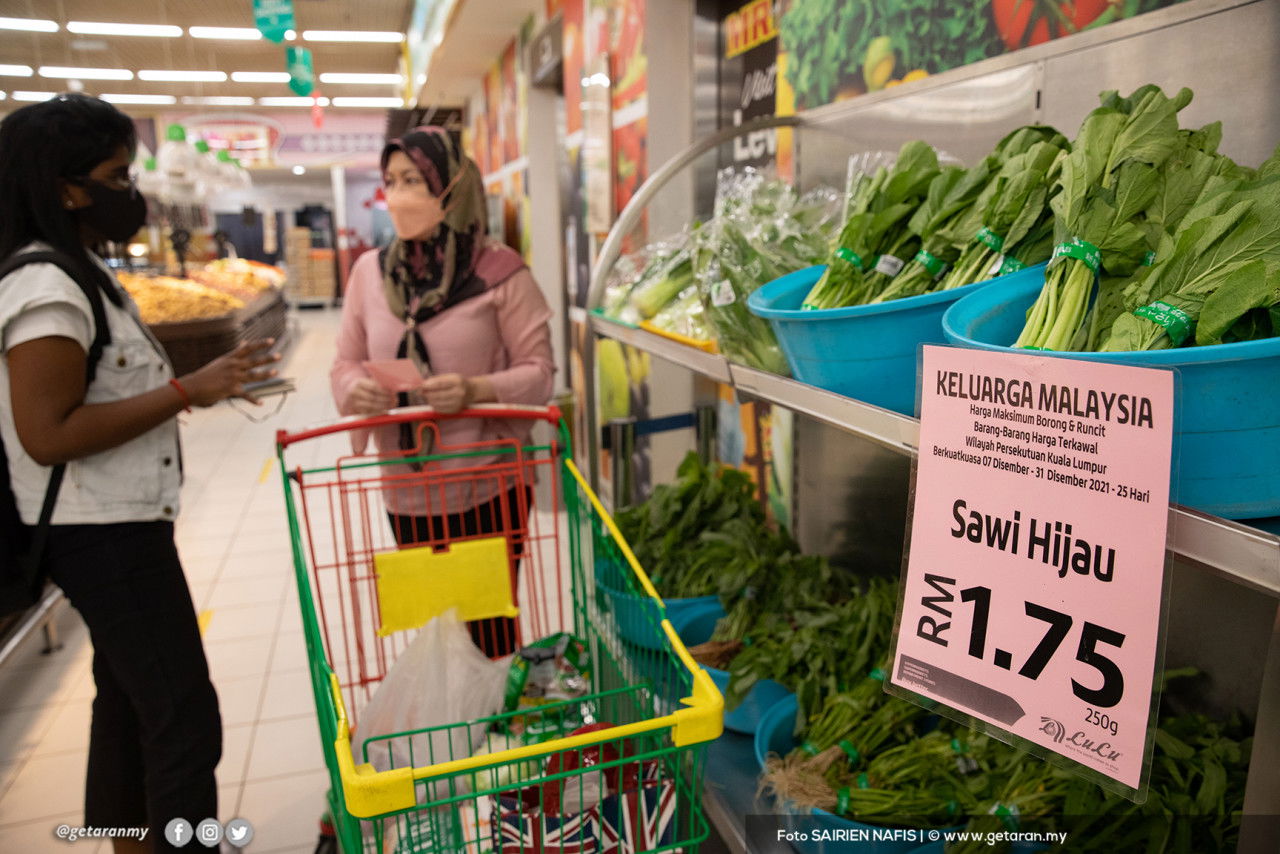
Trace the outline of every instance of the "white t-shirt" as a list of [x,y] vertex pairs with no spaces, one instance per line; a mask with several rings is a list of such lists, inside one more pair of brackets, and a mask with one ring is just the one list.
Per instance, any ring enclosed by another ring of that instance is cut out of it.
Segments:
[[[113,449],[69,462],[52,518],[52,524],[94,524],[175,519],[182,478],[176,418],[171,420]],[[87,352],[94,338],[92,307],[78,285],[54,264],[38,263],[23,266],[0,281],[0,353],[7,354],[13,347],[43,337],[64,337],[76,341]],[[106,347],[84,401],[89,404],[110,402],[137,396],[167,383],[174,375],[163,348],[141,321],[133,302],[122,288],[123,308],[103,298],[112,343]],[[7,357],[0,357],[0,433],[8,459],[11,483],[21,517],[28,525],[37,523],[52,469],[36,463],[22,446],[14,426]],[[47,248],[34,243],[23,251],[37,251]],[[99,266],[115,279],[107,267],[98,261]]]

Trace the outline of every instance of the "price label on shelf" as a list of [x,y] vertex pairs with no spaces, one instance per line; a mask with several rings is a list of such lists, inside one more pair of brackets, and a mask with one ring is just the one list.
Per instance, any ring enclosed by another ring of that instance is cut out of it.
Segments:
[[936,701],[1062,756],[1137,791],[1145,764],[1152,688],[1160,636],[1174,409],[1174,378],[1172,372],[1061,358],[924,346],[920,438],[904,590],[890,685]]

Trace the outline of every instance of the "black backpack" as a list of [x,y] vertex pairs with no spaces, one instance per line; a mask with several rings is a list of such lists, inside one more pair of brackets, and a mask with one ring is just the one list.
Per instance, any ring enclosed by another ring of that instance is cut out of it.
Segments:
[[[48,577],[42,562],[53,510],[65,471],[65,464],[53,465],[38,524],[33,528],[21,521],[12,489],[7,456],[0,440],[0,617],[24,611],[36,603],[42,595]],[[93,313],[95,334],[86,360],[86,387],[94,381],[98,363],[105,347],[112,343],[101,292],[96,283],[84,281],[84,274],[66,254],[50,251],[15,254],[0,264],[0,280],[18,268],[33,263],[53,263],[74,280],[88,299]],[[11,406],[11,401],[0,401],[0,406]]]

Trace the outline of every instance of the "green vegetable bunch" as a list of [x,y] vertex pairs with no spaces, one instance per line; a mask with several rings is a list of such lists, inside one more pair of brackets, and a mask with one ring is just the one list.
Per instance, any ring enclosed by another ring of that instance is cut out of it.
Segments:
[[1097,338],[1098,350],[1109,351],[1164,349],[1191,343],[1202,345],[1269,337],[1280,331],[1280,241],[1280,149],[1261,167],[1255,177],[1205,181],[1199,198],[1181,218],[1174,234],[1163,234],[1154,267],[1128,285],[1122,293],[1123,309]]
[[855,587],[846,576],[828,568],[823,558],[801,557],[798,561],[820,563],[829,570],[825,574],[816,565],[808,572],[788,572],[787,562],[782,563],[772,579],[754,579],[754,584],[767,583],[765,596],[742,597],[717,629],[717,638],[725,640],[750,639],[729,665],[730,680],[726,690],[726,707],[735,708],[755,684],[763,680],[774,680],[796,693],[802,722],[821,707],[824,698],[838,694],[875,666],[888,647],[897,598],[897,582],[873,577]]
[[751,367],[782,375],[789,373],[787,364],[768,323],[750,312],[746,305],[747,297],[762,285],[791,272],[819,263],[824,259],[839,208],[835,192],[823,189],[800,196],[788,185],[750,170],[730,183],[717,201],[716,217],[695,231],[692,271],[698,283],[707,318],[723,354]]
[[907,222],[917,210],[940,173],[937,154],[931,146],[919,141],[910,141],[903,145],[893,166],[879,169],[871,176],[862,176],[851,192],[847,220],[826,260],[827,270],[804,300],[804,308],[832,308],[863,303],[874,295],[876,284],[867,281],[876,274],[883,255],[895,260],[895,268],[918,246],[918,235],[906,227]]
[[1052,232],[1052,212],[1048,204],[1063,161],[1070,148],[1066,139],[1056,132],[1049,141],[1039,141],[1004,161],[978,212],[979,226],[942,282],[940,288],[944,290],[959,287],[1007,273],[1048,259]]
[[1069,156],[1063,162],[1056,193],[1050,204],[1055,214],[1055,250],[1041,294],[1033,305],[1015,346],[1056,350],[1070,349],[1083,327],[1098,276],[1130,276],[1153,248],[1144,216],[1159,194],[1162,166],[1181,147],[1177,113],[1192,100],[1192,92],[1186,88],[1170,99],[1157,86],[1144,86],[1125,99],[1114,92],[1102,93],[1102,105],[1086,118]]
[[656,486],[648,500],[617,512],[615,522],[662,597],[681,598],[720,594],[726,583],[735,583],[725,577],[726,560],[732,561],[746,554],[768,554],[779,548],[778,541],[785,536],[769,530],[751,478],[736,469],[705,463],[693,452],[683,459],[673,483]]
[[687,231],[672,238],[649,245],[642,250],[619,260],[604,298],[602,308],[607,316],[630,323],[651,319],[666,309],[693,284],[691,236]]

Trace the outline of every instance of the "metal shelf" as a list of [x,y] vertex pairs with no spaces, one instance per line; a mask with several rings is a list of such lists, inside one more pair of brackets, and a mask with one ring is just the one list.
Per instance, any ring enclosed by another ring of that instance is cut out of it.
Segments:
[[590,320],[593,330],[598,334],[638,348],[663,359],[688,368],[713,380],[727,384],[732,383],[729,364],[722,356],[704,352],[639,328],[615,322],[596,314],[590,314]]
[[[597,334],[618,340],[733,387],[741,393],[802,413],[842,430],[913,458],[918,454],[919,420],[892,412],[783,377],[727,362],[723,357],[707,354],[640,329],[630,328],[592,314],[592,325]],[[1250,525],[1217,518],[1189,508],[1170,506],[1170,549],[1180,557],[1242,585],[1280,598],[1280,536]]]

